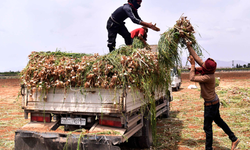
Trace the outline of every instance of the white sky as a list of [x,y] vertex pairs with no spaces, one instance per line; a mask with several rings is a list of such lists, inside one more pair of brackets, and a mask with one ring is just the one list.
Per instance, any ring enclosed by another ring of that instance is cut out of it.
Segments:
[[[115,9],[127,2],[127,0],[93,0],[89,1],[81,0],[45,0],[41,1],[31,0],[0,0],[0,72],[9,71],[20,71],[27,65],[28,59],[28,55],[33,51],[55,51],[57,48],[63,51],[79,53],[92,53],[107,54],[109,51],[107,47],[107,36],[106,23],[108,18]],[[141,8],[138,11],[141,18],[147,22],[157,23],[161,30],[159,33],[149,29],[148,44],[157,44],[161,33],[165,32],[169,27],[173,27],[175,23],[183,13],[191,22],[199,34],[195,34],[199,43],[209,54],[205,53],[205,57],[211,57],[217,60],[225,61],[240,60],[250,63],[249,56],[250,52],[248,44],[250,41],[249,37],[250,25],[250,0],[176,0],[143,0]],[[128,18],[126,21],[126,25],[129,31],[141,26],[135,24]],[[124,43],[123,37],[118,36],[116,41],[118,46]],[[187,55],[186,50],[183,55]]]

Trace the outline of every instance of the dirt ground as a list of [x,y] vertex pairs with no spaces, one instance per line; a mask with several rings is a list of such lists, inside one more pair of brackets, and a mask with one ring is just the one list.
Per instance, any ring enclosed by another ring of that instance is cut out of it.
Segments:
[[[184,95],[188,94],[194,96],[199,97],[200,91],[186,88],[191,84],[195,84],[188,81],[188,74],[182,74],[182,85],[180,90],[176,92],[173,92],[174,101],[171,104],[171,117],[167,120],[170,125],[166,124],[166,120],[158,120],[157,129],[158,138],[161,138],[161,136],[173,136],[173,138],[168,138],[167,141],[160,141],[166,143],[166,144],[157,145],[155,149],[163,149],[167,150],[174,149],[184,150],[195,149],[200,149],[198,148],[190,148],[190,144],[197,144],[197,141],[193,141],[188,138],[189,141],[179,138],[180,134],[185,134],[185,128],[188,128],[190,133],[190,128],[194,133],[192,136],[197,139],[204,145],[204,132],[194,132],[197,130],[202,130],[202,121],[200,121],[200,124],[190,124],[189,122],[196,118],[199,120],[203,118],[203,114],[200,110],[203,102],[199,100],[194,102],[196,104],[190,108],[184,105],[191,100]],[[15,130],[21,127],[29,121],[24,119],[23,115],[23,111],[21,108],[21,96],[17,97],[20,91],[20,83],[18,79],[0,79],[0,144],[0,149],[13,149],[14,143]],[[241,87],[250,88],[250,72],[242,73],[237,72],[235,73],[219,73],[215,76],[220,77],[220,86],[223,87]],[[187,116],[185,120],[176,119],[175,116],[179,114],[179,112],[182,112],[185,111],[187,112],[181,115]],[[174,135],[170,131],[181,125],[182,129],[177,131]],[[215,149],[220,150],[218,149],[230,150],[224,147],[215,146]],[[219,132],[221,135],[225,136],[225,133]],[[250,136],[248,132],[246,135]],[[193,118],[189,116],[193,116]],[[199,86],[198,84],[195,85]]]
[[[250,71],[233,71],[235,72],[231,71],[226,72],[220,71],[222,72],[215,72],[215,76],[220,78],[221,79],[250,79]],[[182,73],[181,77],[185,80],[185,79],[189,79],[189,73]]]

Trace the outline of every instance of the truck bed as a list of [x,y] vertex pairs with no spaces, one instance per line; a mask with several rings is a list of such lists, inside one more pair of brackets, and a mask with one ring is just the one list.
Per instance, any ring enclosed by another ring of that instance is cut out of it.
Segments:
[[[51,89],[47,92],[42,92],[37,90],[33,91],[25,89],[25,93],[23,97],[23,102],[22,107],[27,111],[43,111],[52,113],[56,112],[79,113],[99,113],[110,114],[115,113],[130,112],[141,107],[143,105],[149,103],[145,99],[143,93],[139,92],[139,90],[135,89],[113,89],[91,88],[71,88],[67,89],[59,88]],[[159,90],[154,98],[158,99],[164,95],[163,91],[159,92]]]

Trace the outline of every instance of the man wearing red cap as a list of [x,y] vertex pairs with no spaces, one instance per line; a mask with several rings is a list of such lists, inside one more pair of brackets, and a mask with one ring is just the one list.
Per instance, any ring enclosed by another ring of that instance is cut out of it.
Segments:
[[136,36],[137,37],[144,43],[145,47],[148,47],[149,46],[146,41],[147,41],[147,36],[148,28],[146,27],[143,27],[135,29],[129,33],[131,33],[131,37],[133,40]]
[[[220,127],[222,128],[224,132],[228,135],[230,140],[232,141],[232,145],[231,150],[235,150],[235,149],[240,141],[234,134],[229,127],[223,120],[220,115],[219,108],[220,106],[219,99],[215,91],[215,75],[214,75],[216,68],[217,64],[213,59],[209,58],[204,62],[202,60],[196,53],[191,46],[191,42],[187,42],[187,47],[189,51],[190,54],[189,61],[191,64],[190,77],[190,81],[197,82],[199,82],[201,90],[201,96],[204,100],[204,130],[206,134],[206,150],[212,150],[213,137],[212,124],[213,121]],[[195,68],[195,61],[202,67],[199,67]],[[201,74],[200,76],[196,76],[195,74]]]
[[161,30],[151,23],[144,22],[139,16],[137,10],[141,5],[142,0],[128,0],[128,3],[116,9],[111,15],[108,20],[106,28],[107,28],[108,32],[108,42],[107,46],[109,47],[109,51],[111,52],[115,49],[116,43],[116,38],[117,34],[119,34],[124,38],[126,46],[127,45],[132,45],[132,41],[130,33],[127,29],[124,24],[126,23],[123,21],[129,17],[132,21],[132,22],[137,24],[140,25],[145,26],[152,29],[156,31],[160,31]]

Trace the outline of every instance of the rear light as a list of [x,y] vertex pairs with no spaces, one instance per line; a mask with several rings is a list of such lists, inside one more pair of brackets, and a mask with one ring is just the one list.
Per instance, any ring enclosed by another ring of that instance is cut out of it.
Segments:
[[51,114],[47,114],[39,113],[40,114],[36,113],[31,113],[31,121],[34,122],[46,122],[50,123],[51,121]]
[[111,126],[118,127],[122,127],[121,120],[120,118],[116,119],[118,118],[103,118],[105,117],[99,119],[99,124],[102,125]]

